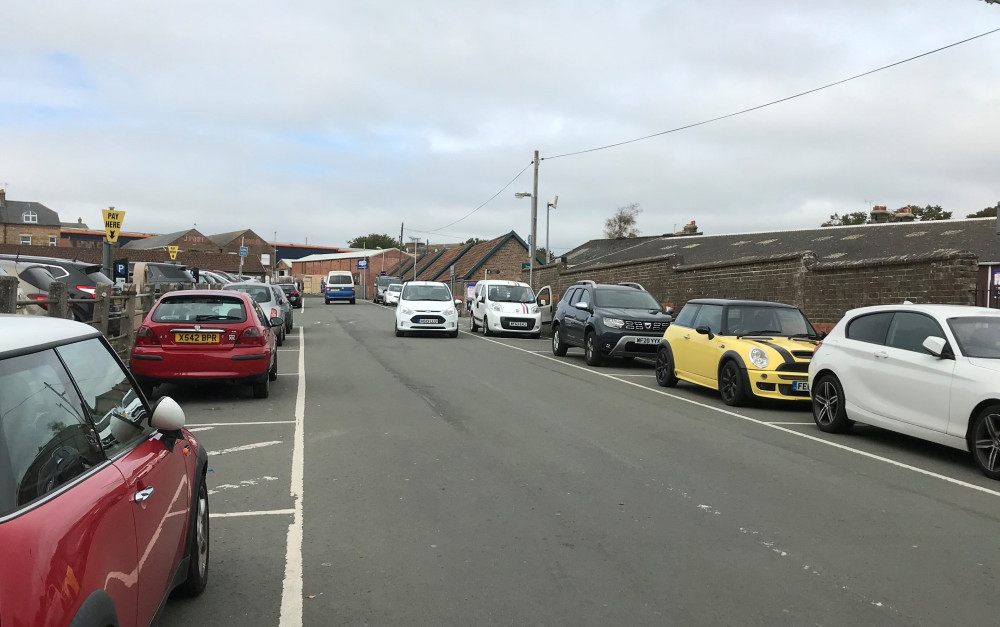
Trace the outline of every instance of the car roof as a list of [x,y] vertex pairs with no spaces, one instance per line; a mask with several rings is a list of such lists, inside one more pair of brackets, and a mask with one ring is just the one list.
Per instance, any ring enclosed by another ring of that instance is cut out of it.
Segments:
[[735,305],[758,306],[768,306],[772,307],[798,309],[795,305],[765,301],[734,299],[699,298],[690,300],[685,304]]
[[0,357],[6,353],[19,353],[46,346],[60,344],[84,338],[100,336],[100,332],[85,324],[71,320],[44,316],[5,314],[0,316]]
[[945,304],[927,304],[901,303],[869,306],[853,309],[846,312],[845,316],[852,317],[867,313],[874,313],[888,311],[909,311],[925,313],[946,318],[960,316],[1000,316],[1000,310],[990,308],[967,305]]
[[407,285],[439,285],[447,287],[447,284],[442,282],[432,281],[408,281],[404,283]]
[[528,286],[527,283],[517,281],[509,280],[488,279],[478,281],[477,284],[488,285],[515,286]]
[[100,264],[62,258],[26,255],[8,254],[0,254],[0,258],[10,261],[18,261],[28,263],[46,264],[50,265],[69,266],[79,268],[100,266]]

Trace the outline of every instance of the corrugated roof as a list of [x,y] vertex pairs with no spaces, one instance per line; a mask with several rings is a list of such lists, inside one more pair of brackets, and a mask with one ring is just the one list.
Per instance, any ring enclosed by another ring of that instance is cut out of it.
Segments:
[[367,249],[337,253],[308,255],[298,259],[294,259],[295,262],[318,261],[326,261],[348,259],[354,259],[370,257],[376,257],[390,251],[397,250],[396,248],[379,250],[380,249]]
[[165,247],[170,245],[174,245],[177,240],[186,235],[193,234],[196,236],[204,237],[205,236],[196,229],[186,229],[186,230],[165,234],[153,236],[146,238],[131,241],[123,246],[122,249],[139,250],[146,250]]

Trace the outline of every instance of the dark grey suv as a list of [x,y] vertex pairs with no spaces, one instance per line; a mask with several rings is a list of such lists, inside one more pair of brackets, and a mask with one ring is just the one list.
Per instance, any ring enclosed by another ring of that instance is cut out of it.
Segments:
[[641,286],[635,283],[604,285],[589,281],[580,281],[568,289],[558,305],[552,323],[552,351],[555,356],[564,356],[569,347],[583,347],[588,365],[599,366],[605,358],[618,358],[631,359],[638,356],[655,357],[662,336],[672,319],[668,312]]

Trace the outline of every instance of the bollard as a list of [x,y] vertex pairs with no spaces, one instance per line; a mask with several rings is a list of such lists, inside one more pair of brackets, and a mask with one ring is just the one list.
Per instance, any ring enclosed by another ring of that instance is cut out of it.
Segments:
[[136,329],[135,321],[139,296],[133,290],[123,291],[123,316],[121,320],[121,328],[120,332],[123,337],[127,338],[130,343],[134,340],[134,333]]
[[18,285],[19,281],[16,277],[8,276],[0,276],[0,314],[12,314],[16,313],[17,309]]
[[95,302],[93,310],[93,319],[90,324],[104,335],[108,336],[111,292],[111,286],[108,284],[98,284],[96,287]]
[[59,318],[71,318],[68,300],[68,289],[66,284],[60,281],[53,281],[49,286],[48,297],[50,301],[48,308],[48,316]]

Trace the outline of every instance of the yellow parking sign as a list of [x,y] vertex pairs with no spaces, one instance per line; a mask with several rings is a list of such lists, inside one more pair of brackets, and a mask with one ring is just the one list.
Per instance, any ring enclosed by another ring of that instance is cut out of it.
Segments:
[[106,241],[112,243],[116,243],[120,234],[123,221],[126,212],[122,210],[115,210],[113,206],[108,209],[102,211],[106,237]]
[[171,261],[172,260],[176,260],[177,255],[179,248],[178,246],[167,246]]

